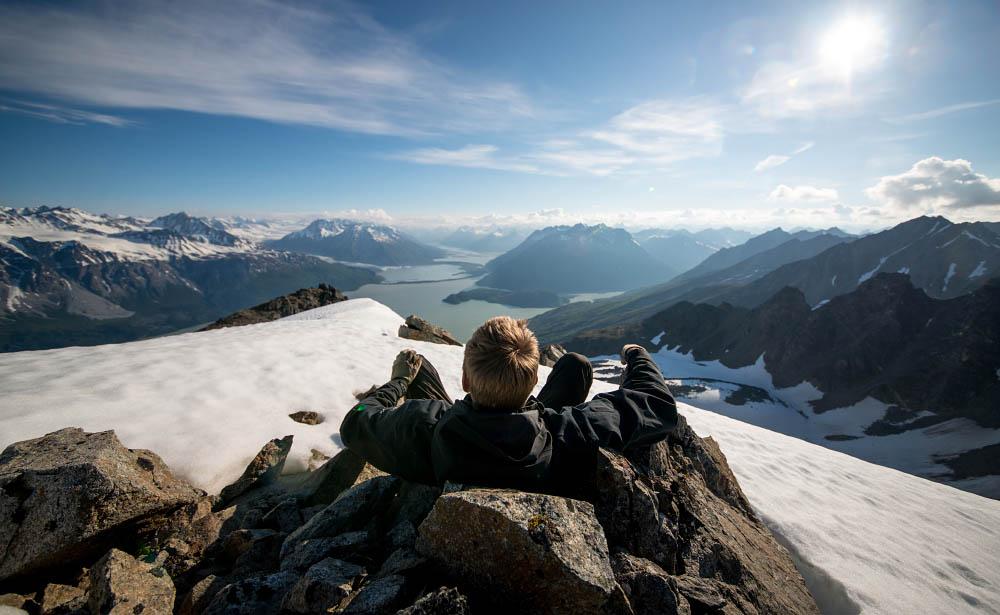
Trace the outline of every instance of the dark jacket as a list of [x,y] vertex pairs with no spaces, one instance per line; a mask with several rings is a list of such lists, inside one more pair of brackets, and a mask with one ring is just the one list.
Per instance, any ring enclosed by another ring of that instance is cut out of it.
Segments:
[[659,369],[645,350],[638,348],[630,352],[620,388],[615,392],[598,394],[590,401],[574,407],[546,408],[532,397],[519,411],[479,408],[470,397],[451,403],[445,401],[410,399],[396,409],[397,400],[405,393],[407,382],[402,378],[391,380],[355,406],[343,420],[340,432],[344,444],[379,469],[416,482],[436,484],[449,480],[462,483],[532,489],[568,485],[592,474],[599,446],[624,452],[663,440],[677,424],[676,405]]

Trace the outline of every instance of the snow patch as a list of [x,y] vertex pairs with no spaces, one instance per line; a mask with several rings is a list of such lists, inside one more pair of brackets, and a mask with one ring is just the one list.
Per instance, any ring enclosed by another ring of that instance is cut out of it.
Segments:
[[955,274],[956,270],[956,263],[951,263],[949,267],[948,272],[946,273],[942,287],[942,292],[946,292],[950,281]]
[[830,299],[823,299],[814,306],[812,307],[812,311],[815,311],[819,309],[825,305],[829,303]]
[[831,286],[835,286],[836,285],[837,275],[833,275],[831,279]]
[[987,270],[985,266],[986,260],[979,262],[976,268],[969,274],[968,278],[970,279],[982,276],[986,274]]
[[662,332],[653,337],[650,341],[650,343],[654,346],[655,346],[659,345],[661,340],[665,334],[667,332],[663,331]]
[[905,274],[909,274],[910,270],[910,268],[905,266],[904,267],[900,267],[897,271],[897,273]]
[[863,275],[859,276],[857,284],[859,285],[873,277],[876,272],[884,265],[888,258],[888,256],[882,256],[878,264],[871,270],[862,274]]

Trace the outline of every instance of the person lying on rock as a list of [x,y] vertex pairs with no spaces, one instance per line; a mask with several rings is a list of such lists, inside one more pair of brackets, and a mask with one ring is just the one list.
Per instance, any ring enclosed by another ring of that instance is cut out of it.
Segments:
[[[664,440],[677,423],[676,404],[659,369],[642,345],[626,344],[620,352],[624,370],[619,390],[587,399],[594,375],[588,358],[572,352],[560,357],[537,397],[530,395],[538,381],[539,352],[537,340],[524,321],[496,316],[475,331],[465,346],[462,379],[463,389],[468,393],[464,399],[452,401],[433,365],[413,350],[401,351],[392,366],[391,379],[353,407],[343,421],[339,432],[345,445],[380,470],[420,483],[439,484],[448,481],[487,486],[566,492],[593,478],[598,447],[626,452]],[[401,396],[407,400],[397,407]]]

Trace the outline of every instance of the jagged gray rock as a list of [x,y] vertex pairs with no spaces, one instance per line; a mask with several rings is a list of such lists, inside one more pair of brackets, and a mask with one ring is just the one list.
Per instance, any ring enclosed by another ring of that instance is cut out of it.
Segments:
[[303,522],[302,515],[298,504],[296,498],[287,498],[280,502],[262,517],[261,522],[263,527],[286,533],[290,533],[299,527]]
[[41,615],[66,615],[82,612],[87,603],[87,596],[85,591],[79,587],[54,583],[49,583],[45,588],[42,595],[41,610]]
[[[778,544],[771,533],[751,512],[745,498],[718,447],[696,436],[683,419],[667,440],[625,458],[613,452],[602,451],[597,474],[595,508],[613,549],[628,552],[636,558],[620,564],[615,572],[626,570],[632,592],[629,596],[635,612],[655,612],[667,598],[662,580],[654,577],[667,575],[671,590],[683,597],[693,612],[700,612],[725,602],[725,609],[733,613],[763,613],[816,614],[820,611],[786,550]],[[638,557],[650,561],[640,565]]]
[[278,613],[285,597],[298,580],[299,574],[287,571],[283,571],[266,575],[259,575],[237,580],[223,587],[215,596],[204,611],[204,615],[256,615],[266,613]]
[[412,606],[399,610],[396,615],[468,615],[469,611],[468,599],[456,588],[442,587],[438,590],[427,594],[419,599]]
[[177,609],[177,615],[197,615],[205,611],[207,607],[215,596],[228,584],[223,578],[213,574],[205,577],[193,585],[191,589],[181,602]]
[[392,575],[377,579],[363,586],[355,595],[341,612],[345,615],[376,615],[392,613],[402,604],[410,590],[411,582],[403,575]]
[[308,476],[301,487],[300,498],[307,505],[331,504],[342,492],[354,485],[374,477],[386,474],[370,465],[361,457],[349,449],[344,449],[313,472]]
[[269,442],[260,450],[241,475],[235,482],[223,488],[220,494],[220,500],[221,506],[227,504],[250,489],[267,485],[275,481],[281,473],[292,445],[293,436],[289,435],[279,439],[274,439]]
[[417,550],[458,578],[482,591],[514,601],[526,610],[553,613],[594,613],[609,610],[620,592],[611,569],[606,539],[591,504],[559,497],[508,490],[474,489],[443,494],[418,530]]
[[[665,613],[680,615],[691,615],[692,611],[688,601],[680,596],[674,579],[651,561],[624,553],[618,553],[611,559],[615,575],[636,615],[659,615]],[[724,600],[719,607],[725,604]]]
[[280,564],[282,570],[292,570],[305,571],[316,563],[326,558],[347,559],[353,559],[364,556],[373,546],[369,532],[363,531],[349,532],[330,538],[317,538],[302,540],[290,545]]
[[331,504],[316,514],[288,537],[282,550],[282,557],[286,556],[296,544],[305,539],[337,536],[342,533],[359,530],[386,509],[399,489],[400,479],[390,476],[379,476],[358,484],[344,492]]
[[310,567],[286,596],[282,606],[286,610],[298,613],[324,613],[340,605],[351,593],[357,580],[365,573],[364,568],[338,559],[327,558]]
[[539,363],[544,366],[553,367],[560,358],[567,353],[566,349],[558,343],[543,344],[539,349]]
[[299,411],[289,414],[289,418],[298,423],[309,425],[314,425],[321,424],[324,420],[324,416],[314,411]]
[[91,612],[112,615],[130,615],[138,613],[153,615],[168,615],[172,613],[175,597],[175,589],[172,580],[163,568],[157,565],[144,563],[117,549],[112,549],[91,568],[88,604]]
[[317,287],[301,289],[289,294],[275,298],[259,305],[236,312],[218,320],[199,330],[203,331],[268,322],[304,311],[347,300],[346,296],[334,287],[321,283]]
[[66,428],[40,438],[12,444],[0,454],[0,543],[6,547],[0,552],[0,579],[42,571],[46,568],[88,563],[125,535],[132,535],[182,506],[195,502],[205,494],[172,474],[160,458],[151,451],[126,449],[112,431],[88,433],[78,428]]
[[450,332],[438,326],[432,324],[426,320],[415,315],[410,314],[406,319],[404,324],[400,326],[398,333],[399,337],[412,340],[451,345],[462,346],[462,343],[457,340]]

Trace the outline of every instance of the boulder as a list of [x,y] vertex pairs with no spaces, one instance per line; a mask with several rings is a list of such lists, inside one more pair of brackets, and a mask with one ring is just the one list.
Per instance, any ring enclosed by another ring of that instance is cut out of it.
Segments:
[[177,609],[177,615],[197,615],[203,612],[214,598],[228,583],[222,578],[215,575],[208,575],[193,585],[191,589],[181,602]]
[[309,568],[286,596],[282,606],[286,610],[298,613],[324,613],[339,606],[351,593],[357,580],[364,575],[364,568],[338,559],[326,558]]
[[567,353],[566,349],[559,344],[553,344],[544,344],[539,349],[539,363],[544,366],[553,367],[560,358]]
[[[611,559],[616,578],[628,598],[635,615],[658,615],[664,613],[683,615],[691,615],[692,611],[688,603],[678,592],[675,580],[653,562],[624,553],[618,553]],[[724,600],[719,607],[725,604]]]
[[303,540],[289,546],[287,551],[280,564],[282,570],[292,570],[305,571],[317,562],[327,558],[345,559],[355,561],[368,559],[367,553],[373,549],[369,532],[363,531],[348,532],[335,537],[327,538],[318,538]]
[[443,494],[419,529],[417,550],[460,580],[491,596],[505,597],[518,603],[517,607],[534,612],[565,613],[589,613],[606,612],[612,608],[620,592],[611,569],[606,539],[591,504],[561,497],[507,490],[472,489]]
[[316,425],[322,423],[324,420],[324,416],[314,411],[299,411],[288,415],[292,420],[299,423],[309,425]]
[[288,537],[282,550],[283,559],[301,540],[325,537],[333,537],[343,533],[362,529],[386,510],[399,489],[400,479],[390,476],[379,476],[358,484],[344,492],[328,506],[316,514]]
[[401,547],[390,554],[385,560],[375,576],[379,577],[400,574],[409,573],[424,566],[428,561],[413,549],[408,547]]
[[404,324],[400,326],[398,333],[399,337],[412,340],[451,345],[462,346],[462,343],[457,340],[450,332],[425,320],[415,315],[410,315],[406,319]]
[[278,570],[280,563],[280,551],[287,534],[265,530],[250,530],[254,532],[269,532],[268,534],[255,537],[243,553],[238,556],[232,568],[232,574],[238,576],[245,576],[258,572],[270,572]]
[[299,527],[303,522],[302,516],[296,498],[287,498],[279,503],[262,517],[261,524],[264,528],[273,529],[281,532],[290,533]]
[[411,606],[397,612],[397,615],[468,615],[470,612],[467,598],[456,588],[441,587],[440,589],[425,595],[419,599]]
[[126,553],[116,549],[112,549],[90,569],[90,585],[88,603],[91,612],[112,615],[142,613],[146,615],[168,615],[173,612],[175,590],[173,582],[162,567],[141,562]]
[[172,474],[162,460],[151,451],[126,449],[112,431],[88,433],[78,428],[67,428],[39,438],[12,444],[0,454],[0,541],[5,547],[0,553],[0,579],[91,562],[119,541],[132,541],[136,534],[156,525],[172,512],[203,497],[203,493]]
[[209,603],[203,615],[256,615],[266,613],[279,613],[285,597],[298,580],[299,574],[285,571],[249,577],[232,582],[222,588]]
[[289,435],[279,439],[274,439],[269,442],[260,450],[241,475],[235,482],[223,488],[220,494],[220,506],[226,504],[251,489],[272,483],[280,476],[292,444],[293,436]]
[[374,477],[386,474],[370,465],[359,455],[348,449],[344,449],[309,475],[303,483],[300,492],[300,498],[307,505],[331,504],[342,492],[354,485]]
[[41,611],[42,615],[61,615],[82,612],[87,603],[86,592],[79,587],[54,583],[50,583],[45,588],[42,595]]
[[377,579],[364,585],[355,595],[341,612],[345,615],[383,615],[395,612],[401,605],[406,603],[406,599],[409,592],[411,583],[403,575],[392,575]]

